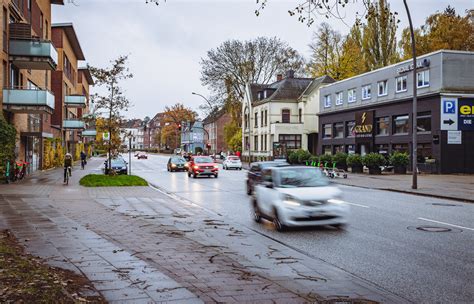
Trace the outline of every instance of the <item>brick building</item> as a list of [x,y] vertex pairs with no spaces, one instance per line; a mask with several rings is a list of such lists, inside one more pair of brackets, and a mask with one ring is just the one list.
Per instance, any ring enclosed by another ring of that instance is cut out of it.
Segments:
[[230,114],[226,112],[224,108],[222,109],[215,111],[207,116],[203,121],[203,126],[205,130],[205,139],[206,145],[208,149],[208,153],[212,154],[214,153],[218,153],[222,151],[228,151],[229,149],[225,141],[224,134],[224,126],[231,122],[231,118]]

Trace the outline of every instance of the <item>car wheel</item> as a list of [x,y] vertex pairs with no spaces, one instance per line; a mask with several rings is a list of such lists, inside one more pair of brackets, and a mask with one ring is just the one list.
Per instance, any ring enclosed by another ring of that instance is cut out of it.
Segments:
[[246,183],[247,185],[247,195],[251,195],[252,194],[252,190],[248,182]]
[[170,170],[168,166],[167,165],[167,170],[169,173]]
[[191,174],[188,170],[188,175],[187,173],[188,177],[191,177]]
[[262,216],[260,210],[258,206],[258,203],[256,199],[253,200],[254,217],[255,222],[260,223],[262,220]]
[[336,224],[332,225],[334,228],[342,230],[346,228],[347,226],[347,224],[343,223],[338,223],[340,224]]
[[279,218],[277,210],[275,208],[274,213],[273,219],[272,221],[273,225],[277,231],[282,232],[286,230],[286,226],[282,224]]
[[194,172],[193,177],[193,178],[197,178],[197,176]]
[[218,174],[215,174],[215,178],[218,178]]

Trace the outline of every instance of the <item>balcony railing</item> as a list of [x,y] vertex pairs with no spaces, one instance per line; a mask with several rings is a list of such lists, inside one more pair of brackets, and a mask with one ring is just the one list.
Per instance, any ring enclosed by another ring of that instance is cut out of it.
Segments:
[[55,101],[53,93],[47,90],[35,89],[21,89],[7,88],[3,90],[3,108],[8,111],[22,113],[47,113],[51,114],[54,110],[55,106]]
[[85,96],[79,95],[67,95],[69,96],[65,96],[65,105],[68,107],[73,107],[82,108],[86,107],[86,104],[87,100]]
[[90,129],[92,130],[86,130],[82,132],[82,136],[85,137],[93,137],[95,138],[97,134],[97,131],[95,130]]
[[81,130],[85,129],[85,125],[84,121],[79,120],[75,119],[66,119],[68,120],[63,120],[63,129]]
[[22,69],[47,70],[55,70],[58,62],[58,54],[51,41],[28,39],[10,39],[9,44],[9,52],[10,60],[18,67]]

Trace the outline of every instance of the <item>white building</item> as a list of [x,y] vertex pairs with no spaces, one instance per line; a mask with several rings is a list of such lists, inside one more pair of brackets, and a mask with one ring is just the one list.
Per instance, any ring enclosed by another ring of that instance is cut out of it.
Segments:
[[287,150],[298,149],[305,149],[315,154],[317,149],[318,129],[317,113],[319,112],[319,88],[335,81],[331,78],[326,76],[318,78],[295,78],[293,71],[289,71],[284,79],[281,75],[277,75],[277,81],[269,85],[253,84],[247,84],[242,109],[243,151],[242,156],[246,159],[256,160],[271,159],[278,156],[279,147],[283,145]]

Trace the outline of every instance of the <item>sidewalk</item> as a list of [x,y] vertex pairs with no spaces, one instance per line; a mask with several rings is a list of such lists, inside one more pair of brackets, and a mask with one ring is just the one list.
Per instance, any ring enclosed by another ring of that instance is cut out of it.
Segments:
[[150,187],[96,188],[84,188],[76,185],[80,177],[99,168],[102,164],[102,159],[92,159],[85,170],[74,170],[69,186],[62,185],[61,170],[54,170],[33,177],[20,184],[0,185],[0,229],[10,229],[26,247],[28,251],[45,259],[52,265],[85,274],[108,301],[120,303],[155,303],[160,302],[213,303],[217,302],[234,303],[250,302],[269,303],[300,303],[334,301],[358,303],[403,303],[407,301],[325,262],[305,255],[236,223],[230,219],[207,211],[187,201],[179,202],[163,193]]
[[396,175],[392,174],[388,175],[349,174],[347,179],[338,178],[333,180],[334,182],[345,185],[374,189],[386,190],[410,193],[411,194],[422,195],[446,199],[451,199],[469,202],[474,202],[474,175],[468,175],[418,175],[418,190],[411,189],[412,179],[412,175]]

